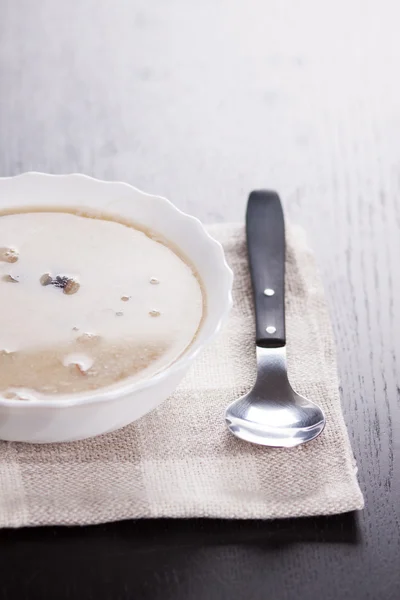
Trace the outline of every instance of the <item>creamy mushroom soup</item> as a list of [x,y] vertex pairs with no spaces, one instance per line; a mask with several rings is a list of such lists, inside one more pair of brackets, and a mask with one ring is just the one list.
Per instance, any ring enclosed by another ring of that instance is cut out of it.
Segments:
[[39,210],[2,213],[0,217],[0,394],[3,398],[30,399],[46,396],[83,392],[117,384],[127,378],[147,378],[172,364],[192,343],[200,326],[204,310],[204,303],[201,285],[193,267],[166,241],[133,225],[92,213]]

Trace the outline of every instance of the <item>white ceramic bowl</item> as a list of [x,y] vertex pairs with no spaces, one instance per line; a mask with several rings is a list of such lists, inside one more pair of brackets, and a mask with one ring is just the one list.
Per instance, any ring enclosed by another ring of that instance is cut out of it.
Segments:
[[207,312],[196,340],[184,354],[169,367],[149,379],[133,382],[128,379],[117,388],[100,390],[68,396],[59,396],[46,400],[29,401],[0,399],[0,439],[39,443],[72,441],[94,436],[120,428],[139,418],[156,407],[173,392],[204,345],[214,338],[228,314],[232,303],[231,294],[233,275],[225,260],[222,246],[208,234],[199,220],[182,212],[166,199],[146,194],[125,183],[100,181],[81,174],[61,175],[51,175],[31,172],[14,177],[0,178],[0,210],[22,207],[37,206],[76,208],[91,208],[147,226],[178,246],[197,268],[205,289]]

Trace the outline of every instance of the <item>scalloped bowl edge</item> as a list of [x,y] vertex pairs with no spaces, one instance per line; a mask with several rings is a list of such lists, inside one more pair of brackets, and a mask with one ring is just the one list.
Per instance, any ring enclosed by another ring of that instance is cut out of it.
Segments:
[[0,178],[0,211],[11,208],[47,206],[61,208],[92,209],[142,225],[162,235],[179,249],[192,262],[200,276],[206,296],[206,315],[194,342],[176,361],[150,378],[132,382],[127,379],[120,385],[71,396],[59,396],[46,400],[25,401],[0,399],[0,439],[41,443],[82,439],[117,429],[139,418],[156,407],[173,392],[200,351],[214,339],[227,319],[232,305],[232,293],[233,273],[226,261],[223,249],[219,242],[212,238],[198,219],[183,212],[166,198],[145,193],[127,183],[101,180],[82,174],[53,175],[35,172],[29,172],[11,177]]

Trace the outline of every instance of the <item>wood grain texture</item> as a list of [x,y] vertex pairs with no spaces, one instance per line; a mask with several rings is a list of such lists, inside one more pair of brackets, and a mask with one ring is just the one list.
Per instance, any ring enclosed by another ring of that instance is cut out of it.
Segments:
[[1,598],[67,598],[216,599],[287,600],[309,598],[370,600],[400,598],[400,529],[400,285],[397,273],[400,253],[400,109],[398,24],[400,12],[397,0],[338,0],[329,3],[316,0],[202,0],[132,0],[79,0],[59,1],[0,0],[0,176],[32,169],[58,173],[80,171],[102,178],[126,180],[145,190],[166,195],[180,207],[208,222],[242,219],[249,190],[263,186],[280,191],[288,217],[306,227],[324,279],[336,336],[344,409],[366,499],[366,510],[356,517],[265,523],[175,522],[167,521],[119,524],[70,531],[55,529],[1,533]]

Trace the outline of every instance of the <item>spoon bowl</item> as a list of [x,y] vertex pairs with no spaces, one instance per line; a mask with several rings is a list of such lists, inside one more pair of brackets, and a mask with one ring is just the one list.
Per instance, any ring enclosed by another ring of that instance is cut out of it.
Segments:
[[237,400],[227,407],[225,417],[228,428],[236,436],[246,441],[262,445],[278,447],[293,447],[310,441],[317,437],[323,431],[325,424],[325,417],[322,410],[313,402],[298,394],[292,389],[287,376],[285,347],[275,348],[269,348],[257,347],[257,379],[254,387],[250,392]]

